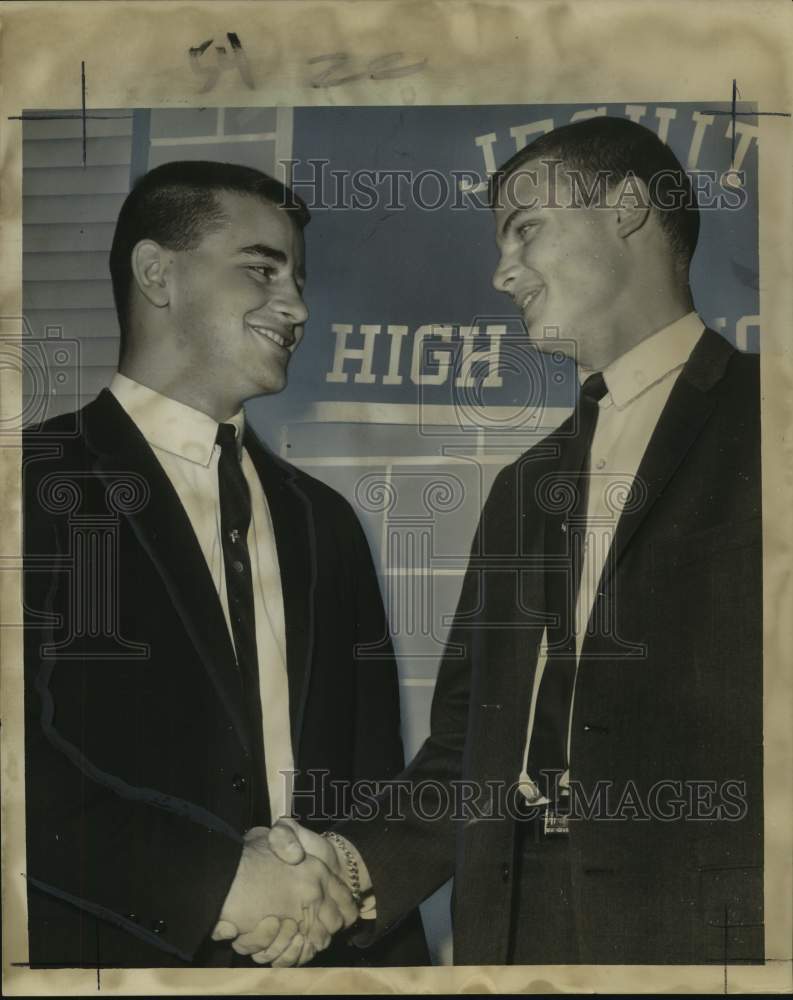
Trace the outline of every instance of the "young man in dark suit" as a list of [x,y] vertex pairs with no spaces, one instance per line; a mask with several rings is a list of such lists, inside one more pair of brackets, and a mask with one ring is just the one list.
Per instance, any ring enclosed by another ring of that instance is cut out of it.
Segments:
[[[353,510],[336,492],[270,454],[245,424],[243,401],[285,388],[290,357],[300,342],[308,312],[303,301],[305,206],[278,182],[255,170],[230,164],[187,162],[162,165],[140,179],[122,207],[109,260],[122,336],[119,371],[98,398],[79,412],[30,429],[25,435],[26,785],[30,962],[35,966],[158,966],[251,964],[231,949],[225,927],[255,926],[272,908],[288,918],[271,930],[279,964],[309,961],[359,915],[352,893],[321,861],[287,900],[285,875],[294,876],[267,846],[266,827],[291,810],[320,831],[335,813],[331,788],[394,776],[403,767],[397,672],[370,552]],[[318,964],[424,964],[429,960],[417,912],[399,937],[368,959],[346,943],[317,958]]]
[[[496,237],[502,255],[493,283],[514,300],[539,351],[564,351],[576,359],[582,389],[574,413],[556,431],[499,474],[485,505],[433,700],[431,735],[400,779],[423,783],[421,803],[407,801],[404,816],[343,823],[362,887],[372,891],[377,913],[362,943],[377,939],[446,879],[454,875],[454,957],[457,964],[763,962],[762,586],[759,363],[704,326],[693,308],[687,270],[698,239],[699,216],[689,180],[674,155],[651,131],[624,119],[596,118],[557,129],[526,147],[503,167],[492,184]],[[278,824],[278,835],[295,853],[321,856],[333,867],[327,844],[296,825]],[[255,952],[256,931],[239,939]]]

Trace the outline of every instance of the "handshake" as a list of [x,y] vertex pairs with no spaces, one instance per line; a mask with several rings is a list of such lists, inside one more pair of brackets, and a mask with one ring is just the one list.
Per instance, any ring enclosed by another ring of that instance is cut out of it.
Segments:
[[213,941],[229,940],[237,953],[250,956],[255,962],[280,967],[302,966],[330,944],[334,934],[352,925],[359,917],[360,893],[372,888],[365,867],[357,864],[347,842],[339,837],[325,837],[309,831],[290,819],[282,818],[272,828],[256,827],[247,832],[239,866],[212,935]]

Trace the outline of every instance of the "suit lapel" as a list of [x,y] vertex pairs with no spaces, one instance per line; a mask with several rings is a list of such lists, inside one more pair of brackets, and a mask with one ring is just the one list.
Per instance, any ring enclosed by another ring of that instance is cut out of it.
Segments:
[[88,445],[95,453],[94,470],[100,474],[108,486],[131,473],[141,477],[148,487],[149,497],[141,509],[125,515],[138,540],[155,565],[217,691],[243,742],[247,745],[247,729],[239,706],[240,692],[233,647],[220,601],[198,541],[183,507],[167,475],[140,431],[108,390],[103,390],[99,397],[85,409],[85,429]]
[[273,524],[282,587],[286,637],[286,652],[293,753],[297,761],[313,656],[315,601],[317,570],[314,517],[310,500],[298,481],[298,472],[269,453],[250,430],[246,429],[244,441],[264,488]]
[[711,330],[705,330],[676,381],[640,464],[631,494],[617,525],[612,551],[607,560],[601,584],[605,584],[614,571],[634,535],[662,494],[668,482],[701,432],[715,405],[715,394],[711,391],[721,378],[734,349],[723,337]]

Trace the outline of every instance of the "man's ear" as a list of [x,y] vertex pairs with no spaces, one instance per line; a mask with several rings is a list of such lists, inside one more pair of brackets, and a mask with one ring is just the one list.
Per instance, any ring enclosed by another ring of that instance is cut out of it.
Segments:
[[152,240],[142,240],[134,246],[131,256],[131,267],[138,289],[153,306],[160,308],[167,306],[170,300],[170,279],[173,254]]
[[616,231],[618,236],[625,238],[642,228],[649,216],[650,210],[649,193],[644,181],[634,175],[628,175],[619,184],[616,191]]

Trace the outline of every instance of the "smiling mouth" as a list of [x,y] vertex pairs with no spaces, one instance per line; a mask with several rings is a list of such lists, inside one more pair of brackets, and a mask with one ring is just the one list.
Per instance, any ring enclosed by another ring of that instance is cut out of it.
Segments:
[[294,337],[286,337],[276,332],[269,328],[249,324],[250,329],[257,334],[274,343],[280,347],[287,350],[294,344]]
[[540,287],[530,291],[519,301],[519,308],[524,312],[530,307],[533,302],[539,295],[544,290]]

